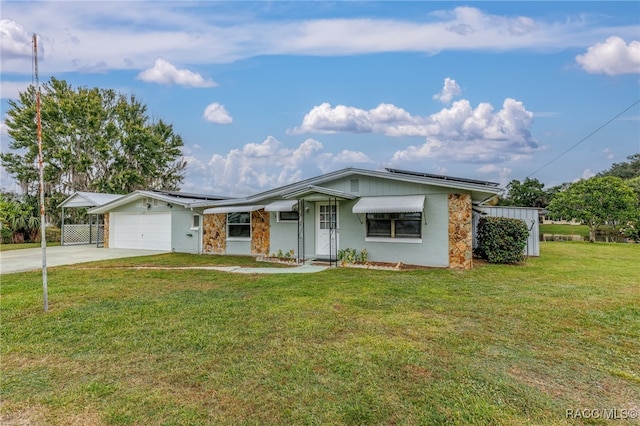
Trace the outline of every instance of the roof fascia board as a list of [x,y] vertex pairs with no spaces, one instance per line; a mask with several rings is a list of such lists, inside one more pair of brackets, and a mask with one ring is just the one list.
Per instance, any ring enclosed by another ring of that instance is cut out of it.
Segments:
[[90,209],[88,212],[94,214],[104,213],[121,206],[146,197],[149,198],[153,198],[173,204],[188,208],[197,203],[189,202],[185,202],[185,198],[174,197],[168,196],[150,191],[137,190],[118,199],[104,205]]

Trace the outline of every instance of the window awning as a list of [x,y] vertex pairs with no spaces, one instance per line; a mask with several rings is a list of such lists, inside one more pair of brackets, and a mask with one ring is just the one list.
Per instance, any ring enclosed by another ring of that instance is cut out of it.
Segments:
[[282,200],[278,201],[275,201],[265,206],[265,211],[282,212],[288,212],[297,210],[298,200]]
[[233,206],[229,206],[217,207],[205,209],[203,213],[206,214],[233,213],[238,212],[249,212],[259,210],[265,207],[264,205],[237,205]]
[[370,197],[361,197],[352,209],[353,213],[407,213],[422,212],[424,207],[425,195],[410,195],[406,196],[392,196]]

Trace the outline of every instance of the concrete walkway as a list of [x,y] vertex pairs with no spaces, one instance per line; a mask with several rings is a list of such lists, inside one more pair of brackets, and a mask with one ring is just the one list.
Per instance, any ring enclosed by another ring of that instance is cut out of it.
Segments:
[[214,266],[172,267],[147,267],[143,266],[139,267],[134,266],[129,268],[133,269],[144,270],[150,269],[157,270],[207,270],[248,274],[281,274],[304,273],[313,273],[326,270],[329,266],[317,265],[301,265],[286,268],[270,267],[266,267],[262,268],[258,267],[222,266]]
[[[47,267],[51,267],[112,259],[153,255],[167,253],[166,251],[131,249],[98,248],[94,245],[74,245],[72,246],[62,246],[48,247],[46,251]],[[0,252],[0,274],[22,272],[42,269],[42,248],[25,249]],[[197,269],[223,271],[227,272],[251,274],[298,273],[313,273],[325,270],[328,266],[314,265],[303,265],[289,268],[265,268],[232,266],[226,267],[187,266],[183,267],[136,267],[140,269]]]

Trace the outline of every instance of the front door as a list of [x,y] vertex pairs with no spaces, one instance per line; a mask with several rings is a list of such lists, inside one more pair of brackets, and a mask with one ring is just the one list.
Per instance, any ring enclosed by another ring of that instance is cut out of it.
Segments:
[[317,204],[316,212],[316,256],[330,256],[335,259],[337,255],[338,241],[338,213],[337,202],[322,202]]

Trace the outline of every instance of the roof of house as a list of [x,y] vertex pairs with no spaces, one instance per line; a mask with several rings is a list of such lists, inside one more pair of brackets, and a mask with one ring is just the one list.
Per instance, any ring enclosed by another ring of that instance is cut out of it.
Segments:
[[300,194],[304,194],[310,188],[316,187],[328,182],[356,175],[380,178],[447,188],[459,189],[471,192],[473,200],[477,202],[483,202],[497,194],[501,191],[497,183],[491,182],[415,172],[404,171],[395,169],[387,169],[387,171],[377,171],[354,168],[346,168],[273,189],[243,198],[228,199],[212,202],[202,202],[202,206],[240,205],[262,203],[273,198],[290,198]]
[[211,195],[207,196],[203,195],[165,191],[154,191],[138,190],[110,202],[96,207],[89,210],[90,214],[98,214],[105,213],[115,208],[146,197],[155,199],[174,205],[178,205],[187,208],[196,207],[200,207],[204,204],[211,203],[217,200],[223,200],[227,197],[220,197]]
[[101,206],[116,200],[124,196],[121,194],[115,194],[101,193],[77,191],[62,202],[59,206],[61,208],[73,208],[92,207]]
[[232,197],[208,194],[190,193],[179,191],[157,190],[152,190],[152,192],[165,195],[172,196],[180,198],[199,199],[204,200],[217,200],[228,199]]

